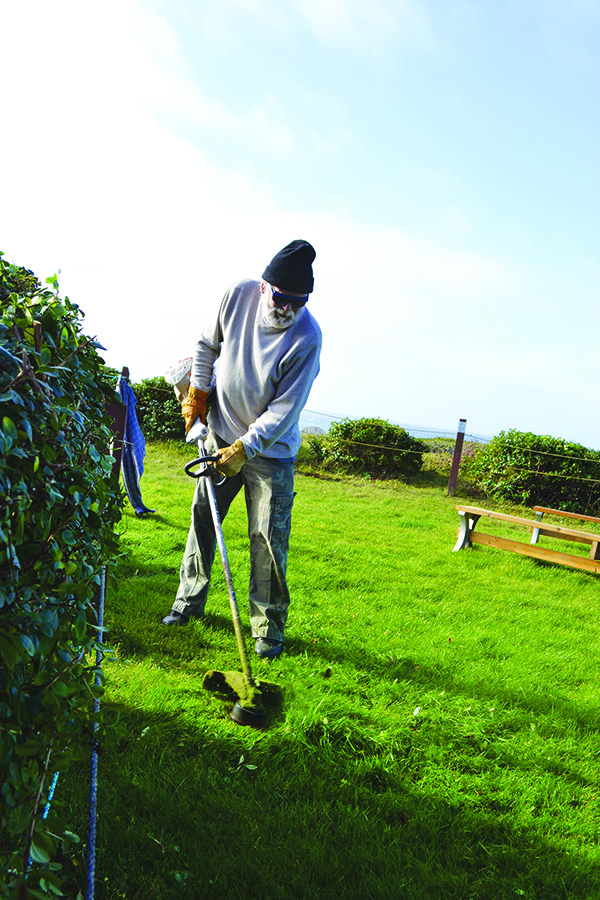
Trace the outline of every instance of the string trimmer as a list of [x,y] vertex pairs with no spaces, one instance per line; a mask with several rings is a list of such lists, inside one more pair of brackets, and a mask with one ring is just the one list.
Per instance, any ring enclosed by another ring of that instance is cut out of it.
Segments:
[[218,457],[207,456],[205,452],[204,441],[208,435],[208,429],[199,418],[189,431],[186,439],[188,443],[197,442],[199,457],[185,465],[186,474],[194,478],[208,476],[206,483],[214,527],[227,587],[234,629],[243,672],[222,672],[210,669],[205,675],[201,686],[227,700],[236,700],[229,716],[238,724],[259,727],[264,726],[266,715],[265,702],[272,702],[279,699],[282,690],[276,685],[266,682],[258,682],[253,678],[242,632],[238,607],[225,544],[215,491],[215,486],[220,486],[225,480],[210,463],[218,461]]

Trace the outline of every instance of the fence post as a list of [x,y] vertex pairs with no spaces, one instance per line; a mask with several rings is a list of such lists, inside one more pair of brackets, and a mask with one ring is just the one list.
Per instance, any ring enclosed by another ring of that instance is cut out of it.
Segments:
[[[127,408],[116,393],[113,401],[106,405],[106,411],[113,420],[113,443],[111,448],[107,448],[113,457],[113,462],[112,477],[118,482],[120,477],[124,439],[127,415]],[[123,378],[129,378],[129,369],[123,366],[122,373]]]
[[466,419],[462,418],[459,421],[457,434],[447,494],[449,496],[454,496],[458,473],[460,463],[466,428]]

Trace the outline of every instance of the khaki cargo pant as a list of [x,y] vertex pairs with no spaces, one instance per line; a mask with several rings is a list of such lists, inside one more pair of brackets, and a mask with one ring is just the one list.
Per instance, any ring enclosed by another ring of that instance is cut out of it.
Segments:
[[[226,479],[215,491],[220,518],[223,522],[232,501],[243,486],[247,510],[251,566],[249,588],[250,622],[253,636],[283,640],[290,599],[286,578],[292,508],[294,496],[294,459],[283,460],[255,457],[246,461],[239,474]],[[191,524],[180,572],[180,583],[173,609],[188,616],[203,616],[216,548],[216,540],[206,483],[206,475],[198,479],[191,512]],[[217,448],[228,445],[211,431],[205,443],[206,454],[213,455]]]

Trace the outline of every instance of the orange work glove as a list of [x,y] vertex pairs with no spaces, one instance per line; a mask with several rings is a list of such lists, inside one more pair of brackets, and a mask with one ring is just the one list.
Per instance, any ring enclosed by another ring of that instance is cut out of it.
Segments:
[[242,441],[238,439],[230,446],[218,450],[215,455],[219,457],[219,461],[214,464],[218,472],[219,472],[227,477],[231,477],[238,474],[247,459],[246,452]]
[[186,398],[183,400],[181,408],[185,423],[187,433],[199,417],[204,425],[206,424],[207,410],[207,403],[208,393],[190,386]]

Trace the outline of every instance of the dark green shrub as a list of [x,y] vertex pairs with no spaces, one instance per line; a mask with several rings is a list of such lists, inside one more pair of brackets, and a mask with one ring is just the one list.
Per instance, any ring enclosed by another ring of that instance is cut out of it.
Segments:
[[378,418],[365,418],[356,420],[348,419],[332,424],[328,432],[324,437],[311,439],[310,446],[315,457],[325,470],[334,471],[350,474],[364,474],[379,478],[393,478],[417,473],[421,470],[423,457],[427,448],[423,442],[412,437],[405,429]]
[[6,263],[0,254],[0,653],[0,780],[0,897],[46,896],[47,890],[60,894],[58,851],[77,839],[54,805],[46,819],[42,814],[54,772],[81,758],[88,760],[95,715],[92,702],[101,690],[93,685],[96,611],[94,601],[104,565],[112,564],[118,550],[114,528],[122,506],[118,482],[111,477],[112,459],[108,454],[111,433],[104,405],[116,395],[107,381],[94,341],[81,334],[79,308],[54,290],[42,289],[31,272]]
[[597,515],[600,511],[600,453],[561,439],[510,430],[494,437],[482,453],[477,454],[470,471],[473,476],[486,495],[525,505],[538,505],[570,511],[591,513]]
[[140,426],[145,438],[152,440],[179,439],[183,440],[185,436],[185,424],[181,412],[181,407],[174,393],[173,387],[166,382],[164,378],[159,376],[147,379],[132,385],[137,400],[136,413]]
[[298,455],[297,459],[308,460],[313,464],[317,466],[322,466],[324,459],[324,439],[325,435],[311,435],[303,437],[303,456]]

